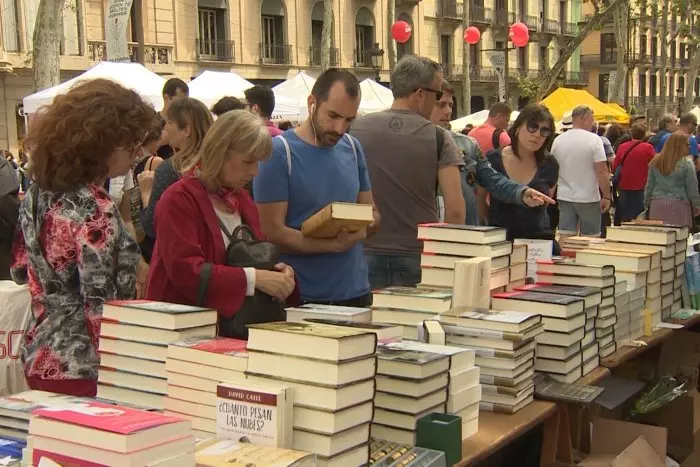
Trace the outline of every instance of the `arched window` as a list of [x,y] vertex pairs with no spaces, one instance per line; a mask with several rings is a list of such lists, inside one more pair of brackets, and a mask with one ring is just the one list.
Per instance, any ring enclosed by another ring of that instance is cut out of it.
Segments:
[[[414,54],[413,38],[413,34],[411,34],[410,38],[405,44],[397,43],[397,60],[400,60],[405,54]],[[413,30],[413,22],[411,16],[405,13],[400,13],[397,18],[397,21],[404,21],[408,23]]]
[[197,54],[198,59],[210,61],[233,61],[233,43],[229,41],[228,24],[228,4],[227,0],[198,0],[198,21]]
[[270,64],[291,64],[291,49],[286,43],[286,32],[285,28],[286,20],[286,14],[284,5],[281,0],[263,0],[261,11],[261,40],[260,53],[262,62]]
[[19,21],[17,0],[5,0],[2,11],[0,12],[2,16],[3,38],[4,49],[8,52],[17,52],[20,50],[19,31]]
[[[313,6],[311,12],[311,36],[310,59],[310,66],[320,66],[321,62],[322,39],[322,35],[325,13],[324,3],[322,0],[316,2]],[[338,66],[338,50],[333,47],[334,41],[334,24],[331,24],[331,37],[330,66]]]
[[357,12],[355,22],[356,41],[355,58],[355,65],[358,67],[372,67],[372,60],[370,52],[375,41],[375,34],[374,19],[369,9],[365,7],[360,7]]

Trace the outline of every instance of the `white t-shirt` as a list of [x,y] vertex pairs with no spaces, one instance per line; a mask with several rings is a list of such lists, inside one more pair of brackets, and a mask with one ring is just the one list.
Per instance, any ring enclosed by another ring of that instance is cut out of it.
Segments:
[[111,178],[109,184],[109,192],[110,196],[118,207],[121,202],[123,197],[126,192],[130,192],[135,186],[133,179],[133,172],[130,170],[126,175],[117,177]]
[[552,148],[552,154],[556,159],[559,165],[559,175],[557,191],[557,199],[570,202],[583,203],[589,203],[601,201],[596,173],[595,163],[607,161],[602,140],[597,134],[580,129],[571,129],[555,138]]

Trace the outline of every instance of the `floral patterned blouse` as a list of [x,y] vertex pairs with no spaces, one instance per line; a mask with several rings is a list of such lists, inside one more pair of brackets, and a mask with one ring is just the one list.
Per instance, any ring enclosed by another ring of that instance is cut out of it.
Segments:
[[12,278],[17,283],[28,283],[31,295],[32,315],[26,328],[22,350],[22,358],[27,376],[53,380],[72,379],[97,379],[99,360],[97,350],[103,303],[111,299],[134,299],[137,267],[140,256],[138,246],[126,229],[116,206],[103,188],[96,185],[90,185],[73,192],[55,193],[42,190],[35,186],[27,192],[20,208],[19,222],[13,249]]

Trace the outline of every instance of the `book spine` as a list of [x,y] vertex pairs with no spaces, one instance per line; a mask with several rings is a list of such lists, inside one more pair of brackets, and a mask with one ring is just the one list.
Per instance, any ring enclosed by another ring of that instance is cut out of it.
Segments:
[[73,457],[63,455],[39,449],[32,449],[32,465],[36,466],[40,465],[42,459],[47,459],[52,461],[61,467],[110,467],[105,464],[100,464]]

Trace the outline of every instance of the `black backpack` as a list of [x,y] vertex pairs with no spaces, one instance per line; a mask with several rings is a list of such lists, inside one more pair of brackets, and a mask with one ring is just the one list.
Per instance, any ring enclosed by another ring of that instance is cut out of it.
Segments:
[[492,135],[492,143],[494,150],[499,149],[500,147],[500,137],[504,130],[500,129],[495,129]]

